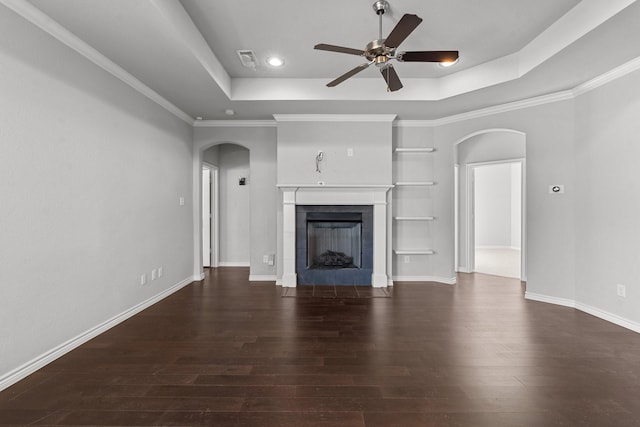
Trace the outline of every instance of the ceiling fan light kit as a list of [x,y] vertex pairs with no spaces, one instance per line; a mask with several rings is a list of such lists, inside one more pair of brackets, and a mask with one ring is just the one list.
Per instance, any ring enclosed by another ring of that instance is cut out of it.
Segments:
[[386,38],[382,38],[382,16],[390,8],[387,1],[381,0],[374,3],[373,8],[379,18],[379,38],[368,43],[364,50],[326,44],[317,44],[314,49],[362,56],[369,61],[360,65],[340,76],[326,85],[330,87],[334,87],[363,70],[374,64],[380,69],[381,73],[387,84],[387,91],[396,91],[402,88],[403,86],[390,60],[395,60],[401,62],[419,62],[454,63],[458,61],[459,51],[412,51],[395,53],[398,47],[417,27],[422,22],[422,18],[412,14],[404,14]]

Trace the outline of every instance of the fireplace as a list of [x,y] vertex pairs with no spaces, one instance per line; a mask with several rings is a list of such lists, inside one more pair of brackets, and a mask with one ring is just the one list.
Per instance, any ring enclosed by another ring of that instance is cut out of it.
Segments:
[[[283,244],[282,275],[279,283],[284,287],[294,287],[298,284],[327,284],[346,285],[353,284],[370,285],[374,287],[387,287],[390,283],[387,266],[391,264],[391,253],[387,243],[387,234],[390,229],[387,200],[387,192],[393,186],[387,185],[278,185],[283,194],[283,215],[282,240]],[[330,245],[319,244],[316,240],[330,237],[344,242]],[[314,265],[313,259],[320,255],[325,266]],[[307,235],[311,235],[311,250],[309,250],[309,239]],[[351,265],[347,265],[348,258],[352,258]],[[345,244],[348,236],[351,243]],[[357,237],[360,233],[359,244]]]
[[332,205],[297,205],[296,210],[296,272],[299,284],[330,285],[370,285],[373,268],[373,206]]

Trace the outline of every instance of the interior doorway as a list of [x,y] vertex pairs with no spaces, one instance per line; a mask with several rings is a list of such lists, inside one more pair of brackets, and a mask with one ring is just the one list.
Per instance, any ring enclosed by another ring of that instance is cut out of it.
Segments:
[[219,263],[219,244],[218,219],[219,215],[218,186],[218,167],[207,164],[203,164],[202,170],[202,253],[203,267],[218,267]]
[[470,206],[472,214],[474,262],[473,271],[483,273],[507,277],[522,278],[522,201],[522,160],[516,160],[467,165],[470,169],[468,175],[471,179],[471,195]]

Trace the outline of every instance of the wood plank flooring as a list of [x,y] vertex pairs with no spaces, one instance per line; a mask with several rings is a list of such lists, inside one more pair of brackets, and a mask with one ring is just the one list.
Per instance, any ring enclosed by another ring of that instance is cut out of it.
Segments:
[[478,274],[462,274],[456,286],[431,283],[397,283],[390,298],[282,298],[282,290],[269,283],[249,283],[247,268],[221,268],[209,271],[205,280],[191,285],[73,351],[0,394],[0,425],[105,425],[320,426],[640,426],[640,335],[571,309],[524,300],[522,286],[517,280]]

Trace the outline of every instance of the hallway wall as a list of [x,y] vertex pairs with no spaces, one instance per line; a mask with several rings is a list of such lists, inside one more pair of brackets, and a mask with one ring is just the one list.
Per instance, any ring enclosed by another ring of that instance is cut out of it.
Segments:
[[[191,194],[192,127],[13,13],[3,8],[0,18],[1,31],[12,36],[0,38],[0,190],[2,197],[0,232],[0,389],[16,379],[13,375],[43,364],[134,311],[165,292],[190,282],[193,272],[191,265],[193,250]],[[151,270],[163,267],[163,276],[151,281]],[[141,274],[146,274],[147,285],[140,285]]]

